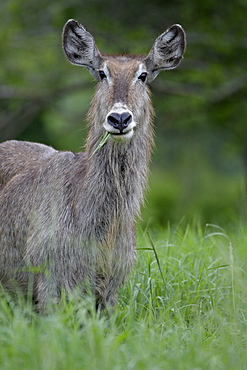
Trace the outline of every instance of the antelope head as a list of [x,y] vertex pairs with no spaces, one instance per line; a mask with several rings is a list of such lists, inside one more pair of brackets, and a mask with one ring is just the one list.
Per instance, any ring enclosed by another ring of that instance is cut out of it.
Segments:
[[178,66],[183,56],[185,48],[185,34],[181,26],[177,25],[173,25],[156,39],[148,55],[144,56],[112,56],[101,54],[95,43],[93,36],[82,27],[76,20],[70,20],[64,25],[63,36],[63,45],[64,51],[69,61],[73,64],[86,67],[94,78],[100,83],[97,90],[94,109],[97,113],[98,123],[102,129],[110,133],[113,140],[120,141],[129,140],[141,126],[146,123],[145,116],[147,115],[150,104],[148,83],[154,80],[161,70],[169,69],[173,69]]

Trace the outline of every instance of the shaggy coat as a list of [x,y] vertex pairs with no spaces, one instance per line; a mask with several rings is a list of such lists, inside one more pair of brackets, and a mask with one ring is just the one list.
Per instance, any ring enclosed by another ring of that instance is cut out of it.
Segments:
[[[88,288],[94,294],[97,307],[103,308],[107,305],[115,306],[117,292],[131,270],[136,259],[135,220],[138,215],[147,183],[148,167],[153,140],[152,125],[153,110],[150,101],[148,83],[155,78],[160,70],[175,68],[182,58],[185,46],[185,37],[182,28],[177,25],[173,26],[158,38],[148,56],[103,56],[99,51],[92,36],[76,21],[70,20],[65,25],[63,35],[63,45],[65,53],[71,63],[87,67],[91,74],[99,81],[88,116],[89,130],[85,152],[75,153],[68,151],[62,152],[41,144],[17,141],[10,141],[0,144],[0,281],[5,289],[27,291],[32,284],[34,300],[38,303],[40,311],[45,308],[48,302],[59,302],[62,291],[69,292],[79,286],[83,295]],[[106,143],[99,148],[102,136],[106,132],[111,134]]]

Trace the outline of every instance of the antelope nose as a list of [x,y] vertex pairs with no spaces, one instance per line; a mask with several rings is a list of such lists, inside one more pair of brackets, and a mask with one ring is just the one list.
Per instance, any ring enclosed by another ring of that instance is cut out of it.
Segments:
[[118,113],[111,113],[107,118],[108,123],[114,128],[118,129],[121,132],[123,132],[128,126],[131,122],[132,120],[132,116],[130,113],[126,112],[120,114]]

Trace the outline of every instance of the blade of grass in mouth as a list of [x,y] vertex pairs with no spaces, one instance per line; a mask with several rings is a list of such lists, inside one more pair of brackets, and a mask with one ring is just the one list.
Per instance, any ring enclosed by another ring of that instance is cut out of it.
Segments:
[[106,131],[105,130],[104,134],[102,134],[100,143],[98,145],[94,151],[93,151],[92,155],[96,153],[107,141],[111,134],[112,133],[110,133]]

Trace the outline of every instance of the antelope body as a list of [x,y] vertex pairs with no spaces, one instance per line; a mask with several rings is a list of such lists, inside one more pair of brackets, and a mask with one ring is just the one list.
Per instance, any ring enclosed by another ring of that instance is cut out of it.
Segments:
[[[150,102],[148,85],[157,75],[160,70],[175,68],[181,60],[185,49],[185,37],[183,29],[175,24],[157,38],[148,56],[107,56],[100,53],[91,35],[73,19],[65,24],[63,35],[63,46],[66,56],[73,65],[86,66],[95,79],[99,81],[89,113],[89,132],[86,144],[86,151],[78,153],[62,152],[41,144],[17,141],[10,141],[0,144],[0,282],[4,288],[12,290],[18,288],[26,292],[31,279],[33,283],[33,295],[41,310],[45,308],[48,302],[59,302],[62,290],[69,292],[79,286],[83,294],[89,286],[95,297],[97,307],[114,306],[117,292],[129,273],[136,258],[135,243],[135,220],[139,212],[147,180],[148,164],[153,143],[152,128],[152,106]],[[97,148],[105,131],[111,134],[107,142],[97,151]]]

